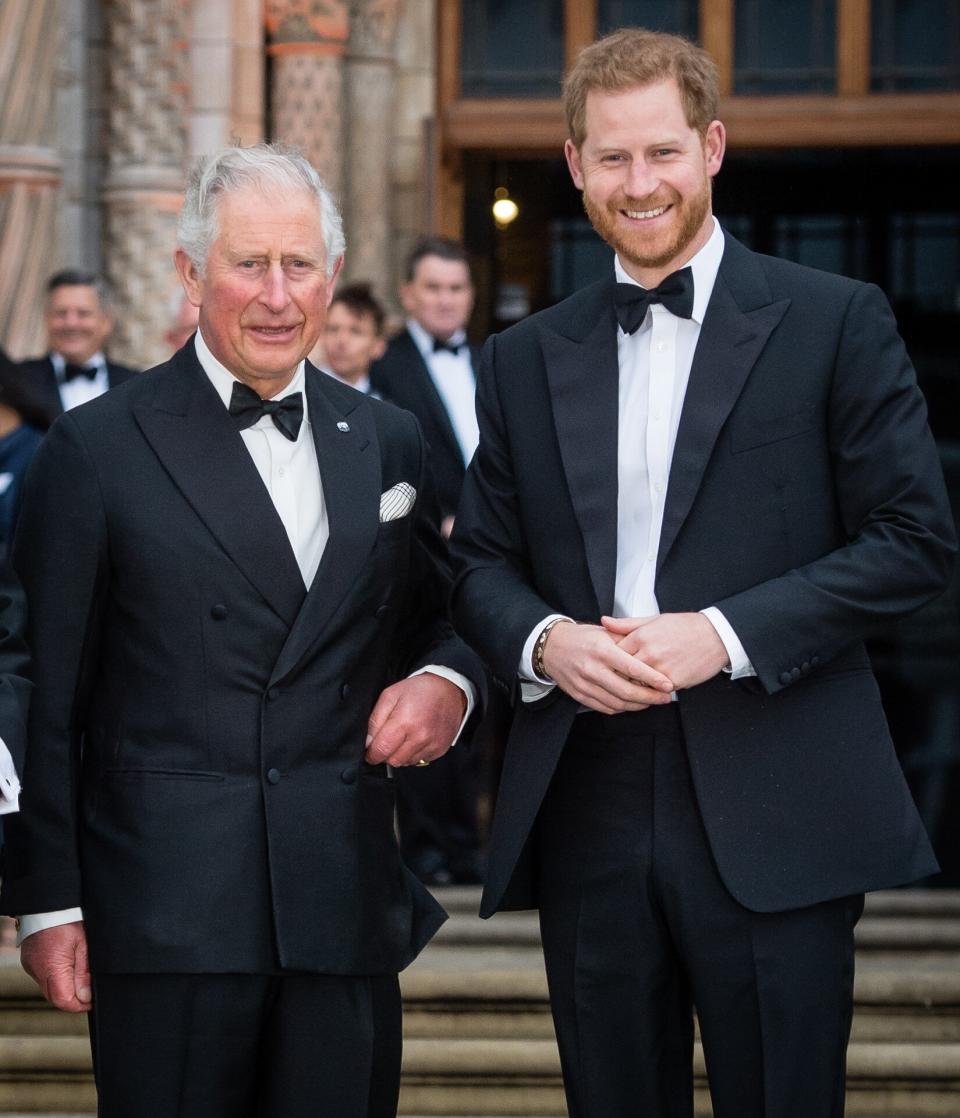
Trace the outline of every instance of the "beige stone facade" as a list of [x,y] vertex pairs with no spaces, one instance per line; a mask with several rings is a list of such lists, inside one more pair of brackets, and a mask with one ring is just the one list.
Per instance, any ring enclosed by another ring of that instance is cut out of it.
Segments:
[[171,259],[185,172],[192,159],[224,143],[274,138],[297,144],[312,157],[343,206],[348,248],[345,276],[369,280],[394,307],[401,260],[413,237],[424,229],[430,164],[427,147],[435,101],[434,26],[437,0],[0,0],[0,346],[17,358],[44,350],[42,307],[45,278],[61,267],[83,267],[106,274],[114,291],[118,319],[110,353],[118,360],[145,368],[166,356],[163,338],[176,281]]

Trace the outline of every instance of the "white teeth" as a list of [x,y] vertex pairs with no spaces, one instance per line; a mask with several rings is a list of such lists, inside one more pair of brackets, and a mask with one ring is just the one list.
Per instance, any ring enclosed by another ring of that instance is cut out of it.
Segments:
[[633,219],[643,219],[658,216],[663,213],[667,209],[666,205],[654,209],[645,211],[634,211],[628,210],[624,211],[627,216]]

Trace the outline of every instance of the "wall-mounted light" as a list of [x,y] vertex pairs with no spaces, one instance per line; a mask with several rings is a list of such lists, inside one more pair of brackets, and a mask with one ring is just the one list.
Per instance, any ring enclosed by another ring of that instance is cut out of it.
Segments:
[[508,189],[504,186],[496,187],[494,194],[495,199],[492,206],[492,213],[498,228],[504,229],[514,221],[519,214],[519,208],[516,202],[510,198]]

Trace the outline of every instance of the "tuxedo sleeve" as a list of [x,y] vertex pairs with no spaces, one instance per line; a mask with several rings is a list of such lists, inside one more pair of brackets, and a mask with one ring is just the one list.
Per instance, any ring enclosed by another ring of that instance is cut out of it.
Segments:
[[411,558],[411,575],[395,642],[396,652],[391,672],[397,679],[436,665],[462,675],[473,684],[477,711],[483,711],[486,695],[485,673],[477,656],[456,634],[448,615],[451,575],[448,549],[439,532],[440,512],[429,462],[429,452],[418,423],[412,415],[406,415],[415,429],[418,446],[419,466]]
[[0,737],[9,753],[16,774],[22,774],[26,740],[27,712],[32,685],[29,678],[29,659],[25,638],[26,606],[24,593],[9,563],[5,560],[0,563]]
[[497,384],[497,338],[493,335],[484,346],[478,378],[476,402],[480,441],[466,477],[451,542],[455,571],[453,619],[464,639],[479,650],[497,677],[512,687],[527,638],[557,611],[535,591],[526,555],[511,454]]
[[108,561],[106,519],[96,471],[75,421],[67,414],[55,424],[36,456],[27,478],[13,554],[14,566],[23,583],[28,599],[28,638],[33,657],[34,691],[28,725],[28,744],[22,774],[21,812],[6,822],[7,851],[2,896],[2,911],[15,914],[66,909],[81,905],[77,831],[81,749],[87,696],[98,652]]
[[844,544],[798,568],[714,603],[737,633],[764,688],[772,693],[801,677],[801,664],[818,666],[940,594],[949,580],[956,544],[954,527],[936,449],[928,427],[925,403],[887,301],[877,287],[859,284],[851,295],[838,344],[826,416],[833,483]]

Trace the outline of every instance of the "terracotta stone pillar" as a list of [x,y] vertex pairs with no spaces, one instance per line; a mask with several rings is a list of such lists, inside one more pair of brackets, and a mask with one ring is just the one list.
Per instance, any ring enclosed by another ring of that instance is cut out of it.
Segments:
[[373,281],[382,296],[390,296],[392,270],[390,256],[393,213],[391,182],[396,96],[396,66],[395,45],[398,20],[403,6],[402,0],[353,0],[346,68],[346,167],[344,208],[348,251],[345,264],[347,278]]
[[295,145],[310,159],[339,202],[343,186],[343,64],[349,25],[347,0],[327,0],[323,4],[304,0],[266,0],[267,50],[271,63],[272,138]]
[[105,270],[115,295],[116,324],[111,343],[111,355],[120,362],[145,367],[169,356],[163,334],[167,324],[170,294],[176,282],[172,264],[176,219],[181,204],[186,153],[189,0],[106,0],[105,9],[109,48],[108,168],[103,190],[105,213]]
[[44,283],[56,254],[54,244],[57,198],[62,169],[56,149],[55,96],[59,42],[58,0],[0,0],[0,344],[15,358],[42,351],[45,342],[43,323]]

